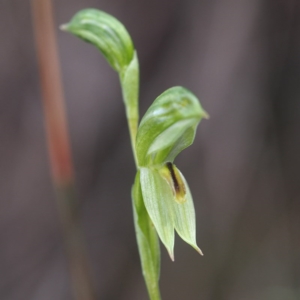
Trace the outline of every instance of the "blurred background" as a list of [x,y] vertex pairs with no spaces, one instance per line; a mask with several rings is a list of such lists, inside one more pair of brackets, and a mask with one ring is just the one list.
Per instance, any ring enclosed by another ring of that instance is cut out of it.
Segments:
[[[155,98],[166,89],[175,85],[185,86],[196,94],[211,118],[201,122],[194,145],[184,151],[175,162],[185,175],[193,193],[197,216],[197,239],[205,257],[201,257],[178,238],[175,245],[175,263],[171,262],[164,248],[162,249],[161,287],[163,299],[214,300],[300,300],[300,294],[300,90],[300,2],[295,0],[86,0],[53,1],[68,119],[80,206],[81,217],[91,269],[98,299],[111,300],[146,300],[147,296],[141,272],[133,225],[130,192],[135,172],[120,89],[117,75],[95,48],[68,34],[58,31],[59,25],[68,21],[78,10],[88,7],[95,7],[114,15],[126,26],[132,37],[139,55],[141,72],[140,106],[142,115]],[[64,250],[61,226],[51,179],[44,126],[39,76],[34,40],[30,1],[0,0],[0,267],[0,299],[5,300],[73,300],[67,261]]]

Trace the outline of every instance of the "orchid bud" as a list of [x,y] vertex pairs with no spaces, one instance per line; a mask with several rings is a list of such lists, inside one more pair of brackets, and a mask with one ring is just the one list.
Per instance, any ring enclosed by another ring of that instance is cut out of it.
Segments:
[[84,9],[79,12],[73,17],[69,23],[61,26],[61,29],[69,32],[94,45],[99,49],[110,64],[112,68],[119,72],[128,66],[133,58],[134,54],[134,48],[130,36],[124,26],[117,19],[110,15],[97,9]]

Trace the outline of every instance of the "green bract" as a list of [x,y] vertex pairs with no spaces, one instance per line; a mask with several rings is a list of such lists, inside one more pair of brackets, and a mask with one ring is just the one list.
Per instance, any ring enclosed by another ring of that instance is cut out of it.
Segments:
[[174,236],[176,231],[182,239],[202,254],[196,242],[195,212],[191,193],[184,177],[173,163],[176,156],[184,149],[193,143],[197,126],[202,118],[208,116],[202,108],[196,96],[183,87],[173,87],[161,94],[152,104],[142,119],[138,128],[138,117],[139,65],[137,55],[130,37],[124,26],[115,18],[105,13],[95,9],[85,9],[75,15],[69,24],[63,25],[62,29],[70,32],[97,47],[109,63],[119,74],[129,127],[132,147],[137,168],[137,173],[132,190],[132,200],[134,216],[134,222],[142,268],[148,291],[151,300],[161,300],[159,288],[160,254],[158,236],[166,247],[173,261],[174,258]]
[[146,209],[143,199],[140,182],[140,173],[138,170],[135,180],[134,185],[132,189],[132,196],[134,216],[134,221],[140,257],[141,259],[142,268],[149,294],[151,299],[160,299],[159,285],[160,261],[160,254],[159,243],[156,231]]
[[110,64],[116,71],[120,72],[124,67],[128,66],[132,59],[134,54],[134,48],[130,36],[122,23],[112,16],[104,12],[94,9],[84,9],[76,14],[68,24],[60,26],[62,29],[70,32],[88,42],[96,46],[103,54]]
[[112,67],[119,74],[128,123],[130,131],[132,147],[135,148],[135,140],[138,123],[138,101],[139,79],[139,67],[137,55],[132,42],[131,38],[126,29],[116,18],[104,12],[92,8],[88,9],[85,9],[79,12],[73,17],[69,23],[61,26],[62,29],[71,33],[87,42],[92,44],[98,48]]

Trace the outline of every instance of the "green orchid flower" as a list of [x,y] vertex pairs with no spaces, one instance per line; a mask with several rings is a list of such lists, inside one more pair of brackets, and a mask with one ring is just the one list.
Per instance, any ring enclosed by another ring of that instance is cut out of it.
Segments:
[[174,260],[174,237],[176,231],[181,238],[201,254],[202,253],[196,242],[195,210],[191,193],[185,178],[173,162],[178,154],[193,143],[197,127],[202,118],[207,118],[208,116],[201,106],[196,96],[188,90],[182,87],[173,87],[164,92],[155,100],[146,113],[138,126],[138,105],[139,71],[138,58],[131,39],[124,26],[115,18],[105,13],[95,9],[86,9],[76,14],[68,24],[61,26],[63,30],[68,31],[97,47],[112,67],[119,75],[128,122],[133,152],[137,169],[137,172],[132,190],[132,198],[134,217],[134,222],[142,268],[149,295],[151,300],[157,300],[161,299],[159,288],[160,258],[159,237],[166,248],[172,260]]
[[196,96],[186,89],[181,87],[174,87],[169,89],[162,94],[155,100],[142,119],[137,133],[136,146],[137,155],[140,172],[139,173],[142,193],[146,209],[153,223],[162,242],[166,247],[172,260],[174,260],[174,229],[178,233],[180,237],[194,248],[201,254],[202,253],[196,242],[195,217],[194,207],[191,193],[185,178],[173,163],[176,156],[184,149],[193,143],[197,125],[203,117],[207,117],[206,112],[202,108]]

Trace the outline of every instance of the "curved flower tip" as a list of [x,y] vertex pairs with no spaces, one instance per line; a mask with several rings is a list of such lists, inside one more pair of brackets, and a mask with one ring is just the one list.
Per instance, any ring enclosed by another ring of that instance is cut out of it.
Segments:
[[206,119],[210,119],[210,116],[207,112],[203,110],[202,115],[203,118]]
[[173,162],[175,158],[181,151],[189,146],[193,143],[197,126],[202,118],[208,118],[208,114],[203,109],[197,97],[190,91],[180,86],[176,86],[169,89],[156,98],[142,119],[138,129],[136,141],[136,149],[139,166],[157,165],[167,162]]

